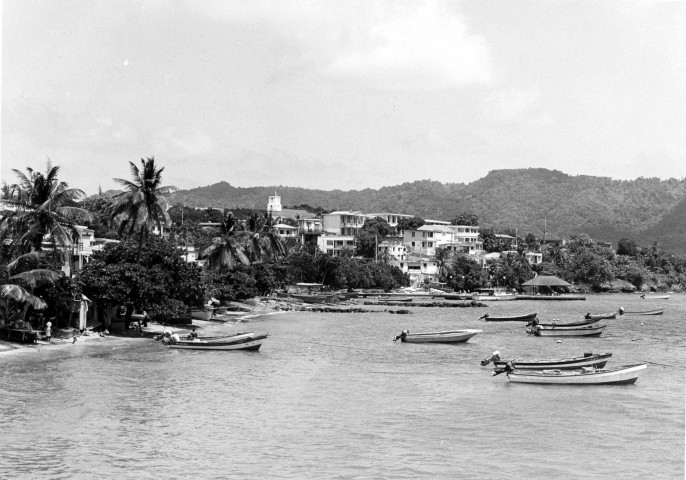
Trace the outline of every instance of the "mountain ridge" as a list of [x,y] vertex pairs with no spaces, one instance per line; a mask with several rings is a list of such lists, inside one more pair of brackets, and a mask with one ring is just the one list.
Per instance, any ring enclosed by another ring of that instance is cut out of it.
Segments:
[[171,204],[179,203],[197,207],[266,209],[267,199],[276,190],[284,205],[308,205],[329,210],[359,210],[367,213],[378,212],[404,213],[432,219],[448,221],[463,212],[477,213],[481,226],[517,230],[520,236],[532,233],[540,238],[545,234],[550,238],[566,237],[575,233],[587,233],[598,240],[616,242],[622,235],[646,242],[660,241],[665,249],[678,253],[686,253],[686,246],[681,246],[681,239],[686,232],[686,180],[648,178],[640,177],[634,180],[622,180],[586,175],[571,176],[560,171],[541,168],[492,170],[484,177],[469,183],[444,183],[434,180],[421,180],[375,189],[349,190],[323,190],[284,186],[234,187],[225,181],[202,187],[174,192],[169,199]]

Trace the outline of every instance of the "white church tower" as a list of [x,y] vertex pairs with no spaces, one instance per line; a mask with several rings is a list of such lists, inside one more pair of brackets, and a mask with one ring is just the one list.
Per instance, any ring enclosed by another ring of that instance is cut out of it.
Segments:
[[282,210],[280,196],[277,196],[276,191],[274,196],[269,196],[268,204],[267,209],[267,213],[271,213],[274,217],[279,216]]

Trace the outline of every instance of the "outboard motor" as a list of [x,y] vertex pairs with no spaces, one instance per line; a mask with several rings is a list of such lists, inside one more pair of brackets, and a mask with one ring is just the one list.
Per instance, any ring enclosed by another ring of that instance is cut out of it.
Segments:
[[409,330],[403,330],[400,335],[394,337],[393,340],[394,342],[399,339],[402,341],[404,341],[406,337],[409,333]]
[[500,353],[499,351],[494,351],[491,355],[480,362],[481,366],[485,366],[492,362],[494,363],[501,360]]
[[512,361],[510,361],[506,363],[505,367],[498,369],[494,370],[491,375],[494,376],[504,373],[509,373],[515,370],[515,369],[514,365]]
[[625,310],[624,307],[620,307],[618,310],[618,311],[621,317],[622,314],[623,315]]
[[485,313],[484,315],[479,318],[479,320],[486,319],[489,317],[489,313]]

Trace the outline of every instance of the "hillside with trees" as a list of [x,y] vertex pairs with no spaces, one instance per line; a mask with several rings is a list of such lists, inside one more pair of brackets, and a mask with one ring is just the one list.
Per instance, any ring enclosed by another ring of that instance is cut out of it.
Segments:
[[222,182],[210,186],[177,192],[170,197],[170,204],[182,203],[189,206],[206,207],[266,209],[267,198],[276,191],[285,205],[306,204],[329,211],[338,209],[378,212],[390,211],[414,215],[423,218],[451,221],[465,211],[478,215],[480,225],[494,228],[500,231],[517,229],[521,236],[531,233],[540,238],[569,238],[572,234],[585,233],[598,240],[615,243],[622,237],[640,238],[643,243],[660,242],[664,248],[675,253],[686,253],[686,247],[677,241],[680,231],[686,228],[686,203],[686,180],[643,178],[629,181],[583,175],[573,176],[554,170],[531,168],[492,171],[483,178],[468,184],[422,180],[384,188],[347,191],[337,190],[329,191],[280,186],[241,188]]

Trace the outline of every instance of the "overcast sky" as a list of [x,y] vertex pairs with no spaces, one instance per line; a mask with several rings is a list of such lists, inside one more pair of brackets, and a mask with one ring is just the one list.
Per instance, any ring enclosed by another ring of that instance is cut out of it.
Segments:
[[128,162],[153,155],[165,168],[164,184],[190,188],[226,181],[237,187],[283,185],[327,189],[375,188],[428,178],[444,182],[472,182],[494,169],[536,167],[621,179],[686,177],[686,2],[610,1],[323,1],[205,1],[3,0],[2,5],[2,179],[13,183],[12,169],[44,169],[47,157],[62,168],[62,179],[90,194],[116,186],[111,178],[128,176]]

